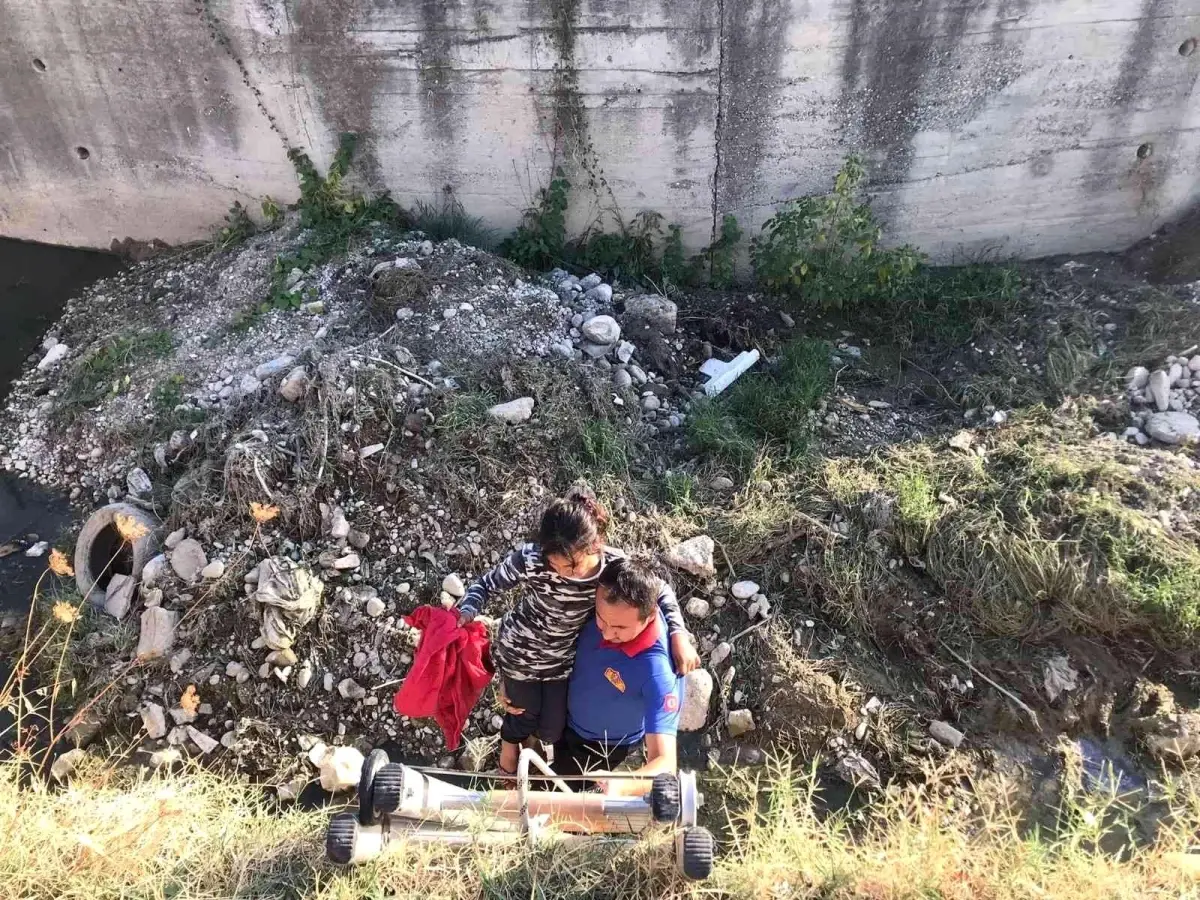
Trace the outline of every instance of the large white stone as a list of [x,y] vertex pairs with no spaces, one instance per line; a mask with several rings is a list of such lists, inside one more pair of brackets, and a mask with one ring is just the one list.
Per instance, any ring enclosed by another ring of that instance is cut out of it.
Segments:
[[501,422],[512,425],[519,424],[527,421],[531,418],[535,404],[533,397],[523,397],[515,400],[493,406],[488,411],[488,415]]
[[333,793],[357,787],[361,777],[361,771],[364,760],[363,755],[356,748],[343,746],[330,749],[326,752],[319,765],[321,787],[326,791]]
[[727,719],[727,726],[730,737],[737,737],[754,730],[756,727],[752,713],[749,709],[730,710]]
[[715,544],[712,538],[706,535],[700,535],[677,544],[666,551],[664,558],[669,565],[698,577],[712,577],[715,573],[714,556]]
[[734,597],[739,600],[748,600],[759,592],[760,588],[758,584],[752,581],[744,580],[735,583],[731,588],[731,592]]
[[640,319],[664,335],[674,334],[677,322],[678,307],[672,300],[656,295],[640,295],[625,300],[625,312],[627,319]]
[[143,725],[148,736],[153,739],[160,739],[166,736],[168,730],[164,708],[158,703],[148,703],[139,710]]
[[1200,423],[1195,416],[1184,412],[1159,412],[1151,415],[1147,418],[1144,428],[1146,433],[1160,442],[1172,445],[1181,444],[1192,438],[1200,438]]
[[201,572],[208,564],[208,560],[204,550],[199,542],[191,538],[187,538],[180,541],[176,547],[171,552],[169,558],[172,568],[181,579],[189,583],[194,582],[199,576]]
[[580,331],[585,338],[595,344],[605,346],[613,346],[620,340],[621,330],[619,325],[613,317],[606,315],[599,315],[590,319],[581,326]]
[[1147,389],[1152,400],[1159,411],[1166,411],[1169,407],[1171,380],[1167,372],[1159,370],[1150,375]]
[[139,640],[136,652],[137,659],[150,659],[164,657],[172,648],[175,640],[175,631],[178,620],[178,613],[157,606],[146,609],[141,616]]
[[706,669],[695,669],[683,678],[681,710],[678,729],[684,732],[697,731],[705,727],[714,686],[712,675]]

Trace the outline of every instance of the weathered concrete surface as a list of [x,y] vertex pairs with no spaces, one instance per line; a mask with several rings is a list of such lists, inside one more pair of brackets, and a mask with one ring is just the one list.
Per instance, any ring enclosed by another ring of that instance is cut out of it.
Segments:
[[285,148],[302,147],[325,165],[343,129],[362,132],[358,173],[372,187],[389,189],[399,200],[435,199],[448,184],[468,209],[502,228],[511,226],[556,164],[573,180],[573,225],[582,229],[600,217],[655,209],[682,225],[692,246],[706,243],[719,216],[731,211],[753,232],[782,199],[826,188],[845,153],[860,149],[872,162],[873,192],[893,237],[914,242],[943,260],[1123,248],[1200,199],[1200,52],[1184,56],[1180,47],[1200,31],[1197,0],[456,0],[38,0],[0,0],[0,235],[93,246],[126,236],[180,241],[205,236],[235,198],[254,206],[264,193],[289,201],[297,190]]

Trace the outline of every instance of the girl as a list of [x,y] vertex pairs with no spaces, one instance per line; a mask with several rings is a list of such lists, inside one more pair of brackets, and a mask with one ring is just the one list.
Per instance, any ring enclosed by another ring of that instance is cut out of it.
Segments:
[[[509,706],[523,710],[520,714],[506,713],[501,730],[500,772],[514,774],[520,745],[534,736],[551,745],[561,738],[565,727],[567,681],[573,667],[576,641],[584,624],[594,614],[596,589],[601,572],[611,560],[625,556],[621,551],[603,544],[609,517],[590,490],[579,485],[545,511],[540,524],[537,543],[524,544],[470,587],[459,605],[460,625],[480,614],[490,596],[524,583],[526,587],[513,609],[502,617],[492,652]],[[657,601],[667,623],[673,660],[681,675],[694,670],[700,662],[672,588],[663,582]]]

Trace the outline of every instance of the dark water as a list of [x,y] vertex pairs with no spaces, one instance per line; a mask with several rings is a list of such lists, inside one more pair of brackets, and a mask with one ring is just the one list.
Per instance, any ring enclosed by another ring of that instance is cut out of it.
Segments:
[[[5,400],[12,379],[19,374],[26,358],[40,350],[40,342],[47,327],[58,318],[67,301],[93,281],[115,273],[122,265],[116,257],[108,254],[0,239],[0,404]],[[0,473],[0,548],[15,544],[18,550],[0,558],[0,612],[25,610],[34,584],[46,565],[46,557],[32,558],[25,556],[25,548],[39,540],[54,541],[70,521],[70,510],[65,498],[44,491],[27,480]]]

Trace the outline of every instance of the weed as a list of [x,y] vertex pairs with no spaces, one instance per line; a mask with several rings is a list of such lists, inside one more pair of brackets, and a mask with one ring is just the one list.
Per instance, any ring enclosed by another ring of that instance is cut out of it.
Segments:
[[487,410],[496,403],[495,397],[489,393],[480,391],[464,391],[451,394],[446,398],[445,405],[436,419],[436,431],[445,439],[451,439],[476,426],[483,424],[486,420]]
[[578,474],[597,480],[605,476],[628,477],[630,450],[627,435],[609,420],[590,420],[579,430]]
[[752,466],[758,452],[754,438],[722,401],[709,399],[698,401],[694,404],[687,420],[687,435],[690,448],[701,455],[726,462],[739,472],[744,472]]
[[183,386],[186,381],[185,376],[178,374],[174,374],[157,383],[151,392],[151,402],[157,415],[164,415],[172,413],[183,401]]
[[728,289],[734,284],[737,247],[744,233],[738,224],[736,217],[730,213],[723,216],[718,238],[702,251],[697,262],[700,268],[707,267],[709,275],[708,280],[711,287],[718,289]]
[[700,282],[701,274],[695,258],[690,261],[685,257],[680,226],[672,223],[668,228],[668,233],[663,245],[660,264],[660,271],[667,288],[683,288],[693,286]]
[[886,334],[903,348],[918,343],[930,346],[957,346],[980,334],[987,326],[1004,324],[1016,314],[1022,283],[1017,271],[1004,266],[985,264],[975,264],[961,267],[920,267],[912,274],[904,288],[877,310]]
[[625,279],[636,281],[657,271],[655,252],[655,239],[661,232],[662,216],[656,212],[645,211],[637,213],[629,224],[617,216],[617,232],[593,230],[585,234],[569,248],[570,260],[579,267],[602,274],[610,280]]
[[527,269],[544,270],[559,264],[564,258],[567,240],[566,217],[569,202],[570,182],[565,178],[561,169],[557,169],[549,185],[539,190],[535,205],[525,210],[522,223],[515,232],[502,242],[499,249],[501,254]]
[[276,200],[269,196],[265,196],[261,202],[261,211],[269,227],[277,227],[282,221],[285,213]]
[[469,215],[461,203],[447,187],[443,192],[440,204],[436,205],[418,201],[412,208],[413,227],[422,232],[432,241],[455,239],[467,246],[490,250],[496,246],[496,231],[485,224],[482,218]]
[[667,473],[659,480],[657,493],[661,501],[666,504],[674,515],[685,516],[695,513],[698,506],[696,496],[697,483],[695,476],[688,473],[673,471]]
[[213,239],[213,243],[216,249],[223,250],[239,244],[255,233],[256,227],[247,210],[239,201],[235,201],[224,218],[225,224],[217,233]]
[[170,331],[157,330],[123,335],[112,339],[85,357],[73,367],[55,413],[56,417],[74,415],[81,409],[94,406],[106,397],[115,396],[129,389],[131,374],[135,362],[144,357],[161,358],[170,354],[175,346]]
[[751,257],[757,278],[766,288],[821,310],[850,308],[882,297],[896,297],[924,259],[917,249],[907,246],[887,250],[880,246],[882,232],[868,204],[856,201],[858,191],[867,174],[860,159],[853,155],[847,158],[835,179],[833,193],[824,197],[810,196],[790,201],[764,224],[762,234],[751,243]]

